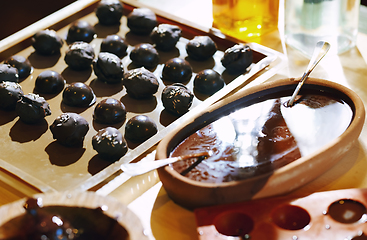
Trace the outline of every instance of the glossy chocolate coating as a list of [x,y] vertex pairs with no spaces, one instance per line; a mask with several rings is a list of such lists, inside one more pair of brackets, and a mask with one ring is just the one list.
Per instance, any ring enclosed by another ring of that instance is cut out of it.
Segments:
[[93,117],[96,122],[104,124],[115,124],[120,122],[124,122],[126,119],[126,109],[123,103],[120,101],[116,99],[112,98],[107,98],[102,100],[95,106]]
[[73,82],[75,83],[68,84],[64,90],[63,93],[63,103],[69,106],[76,107],[88,107],[92,105],[96,102],[96,97],[91,87],[81,82]]
[[189,109],[191,107],[194,96],[192,92],[184,85],[179,83],[175,83],[175,84],[167,86],[163,89],[161,97],[164,108],[168,111],[176,115],[182,115],[186,113]]
[[210,58],[214,55],[217,50],[217,47],[214,41],[208,36],[195,36],[194,38],[187,43],[186,48],[187,54],[188,54],[190,58],[201,61],[206,60]]
[[101,43],[100,50],[102,52],[107,52],[112,53],[116,55],[120,58],[122,58],[127,54],[126,50],[127,52],[128,45],[123,38],[118,35],[109,35],[104,39],[103,39]]
[[127,26],[129,27],[130,31],[136,34],[145,35],[146,35],[150,34],[153,29],[157,24],[157,19],[155,13],[151,10],[147,8],[135,8],[127,17]]
[[106,52],[102,52],[98,54],[98,58],[94,61],[93,62],[93,66],[94,72],[98,79],[104,82],[113,84],[121,82],[124,74],[124,67],[122,62],[120,58],[114,54]]
[[13,55],[4,61],[4,63],[11,65],[13,67],[17,68],[18,72],[19,79],[24,79],[28,77],[31,73],[33,70],[33,68],[29,60],[26,58],[20,55]]
[[82,146],[85,136],[89,130],[89,125],[87,121],[81,116],[75,113],[63,113],[56,118],[50,127],[54,139],[56,139],[59,143],[63,145],[72,147],[73,146]]
[[18,71],[16,68],[11,66],[11,65],[3,63],[4,64],[0,64],[0,82],[1,82],[5,81],[18,83],[19,79]]
[[20,118],[20,120],[28,124],[33,124],[38,122],[44,119],[46,116],[51,115],[51,111],[50,106],[46,100],[38,95],[36,94],[31,93],[24,95],[16,104],[16,112]]
[[55,71],[50,70],[46,70],[39,74],[35,82],[35,90],[39,93],[50,94],[54,94],[58,93],[62,91],[65,85],[65,81],[61,74]]
[[137,115],[133,117],[126,123],[125,130],[125,138],[133,142],[143,142],[151,137],[157,133],[158,131],[156,123],[149,117],[145,115]]
[[165,64],[162,71],[162,80],[171,82],[178,83],[188,82],[191,78],[192,76],[193,70],[190,64],[185,60],[181,58],[175,58],[168,60]]
[[246,72],[247,68],[252,64],[253,58],[253,53],[251,48],[247,45],[239,44],[237,44],[232,47],[227,49],[224,54],[224,55],[221,60],[222,65],[226,68],[227,71],[232,74],[242,73]]
[[143,98],[147,98],[150,97],[157,92],[159,85],[159,83],[155,75],[151,72],[143,67],[135,69],[133,69],[124,74],[124,76],[123,83],[125,87],[127,92],[131,97],[139,99]]
[[159,62],[159,54],[155,48],[154,47],[154,46],[148,43],[143,43],[135,46],[135,48],[131,51],[130,56],[130,58],[135,65],[140,67],[143,66],[147,68],[152,68],[156,67]]
[[89,43],[83,42],[75,42],[70,45],[66,51],[66,53],[64,59],[66,63],[71,69],[76,70],[83,70],[90,69],[92,64],[95,57],[95,53],[93,48]]
[[98,3],[98,4],[95,10],[95,13],[98,19],[100,24],[109,26],[110,25],[116,25],[120,23],[120,20],[123,14],[123,4],[118,0],[103,0]]
[[0,109],[9,111],[14,110],[16,105],[17,101],[21,99],[21,98],[24,94],[21,87],[18,83],[4,81],[0,83]]
[[211,95],[218,91],[222,88],[224,87],[225,83],[221,75],[217,72],[211,69],[206,69],[201,71],[195,76],[194,81],[194,89],[199,92],[205,94]]
[[333,202],[329,207],[327,213],[337,222],[349,224],[357,222],[366,214],[366,208],[361,202],[350,199],[340,199],[340,200]]
[[63,44],[63,40],[57,35],[56,31],[48,29],[37,32],[32,38],[32,45],[37,53],[41,55],[50,55],[59,54],[61,48]]
[[125,155],[128,150],[127,144],[125,139],[123,137],[119,130],[113,127],[108,127],[102,129],[98,131],[96,135],[94,135],[92,139],[92,143],[93,149],[97,151],[99,156],[104,159],[108,160],[115,161],[119,159],[123,156]]
[[78,42],[80,41],[89,43],[94,39],[96,35],[94,27],[88,22],[83,20],[78,20],[74,22],[73,22],[70,27],[68,31],[67,38],[67,43],[72,44],[70,43]]
[[182,34],[182,32],[181,28],[175,25],[167,24],[160,24],[154,28],[151,33],[150,36],[151,39],[155,45],[156,48],[163,51],[169,51],[173,49],[174,49]]

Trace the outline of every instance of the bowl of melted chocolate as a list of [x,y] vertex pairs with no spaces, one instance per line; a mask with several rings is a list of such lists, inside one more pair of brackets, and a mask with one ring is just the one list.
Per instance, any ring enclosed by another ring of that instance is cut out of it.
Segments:
[[59,192],[61,193],[43,194],[38,194],[32,197],[23,199],[0,207],[0,239],[14,239],[21,240],[25,239],[72,240],[96,240],[100,239],[113,240],[148,240],[148,236],[144,233],[144,229],[141,224],[139,218],[124,205],[112,198],[99,196],[92,192]]
[[197,112],[189,119],[165,137],[157,147],[156,159],[212,151],[211,157],[185,160],[177,162],[158,170],[159,176],[167,193],[176,203],[191,209],[198,207],[235,202],[284,194],[303,186],[321,175],[340,160],[357,140],[364,124],[365,114],[363,103],[356,93],[341,85],[323,79],[309,78],[302,88],[294,105],[289,108],[287,104],[298,82],[294,78],[274,81],[240,91],[208,108]]

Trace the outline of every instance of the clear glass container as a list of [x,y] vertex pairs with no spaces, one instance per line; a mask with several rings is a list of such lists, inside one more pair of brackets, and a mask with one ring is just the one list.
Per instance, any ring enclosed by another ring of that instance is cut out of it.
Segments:
[[358,31],[358,20],[360,0],[285,0],[285,7],[284,11],[285,17],[285,39],[287,44],[299,50],[310,57],[316,44],[320,40],[328,41],[331,45],[330,52],[341,54],[355,46],[356,39]]

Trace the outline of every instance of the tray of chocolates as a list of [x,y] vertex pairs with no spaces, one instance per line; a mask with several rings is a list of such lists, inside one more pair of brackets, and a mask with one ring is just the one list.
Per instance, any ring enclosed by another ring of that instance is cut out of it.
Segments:
[[0,93],[1,103],[0,116],[1,150],[0,165],[2,169],[43,192],[54,192],[69,190],[89,190],[120,170],[121,164],[139,160],[146,152],[150,150],[169,132],[200,109],[205,108],[240,89],[266,81],[283,66],[284,58],[282,54],[255,43],[240,43],[230,38],[216,36],[205,30],[165,15],[157,10],[118,1],[91,1],[78,1],[37,24],[21,38],[11,43],[6,39],[0,43]]
[[354,240],[367,238],[366,219],[366,211],[367,203],[366,199],[367,193],[366,189],[345,189],[313,193],[313,194],[302,197],[277,197],[217,206],[196,209],[195,213],[197,224],[198,235],[200,240],[215,239],[299,239],[347,239]]

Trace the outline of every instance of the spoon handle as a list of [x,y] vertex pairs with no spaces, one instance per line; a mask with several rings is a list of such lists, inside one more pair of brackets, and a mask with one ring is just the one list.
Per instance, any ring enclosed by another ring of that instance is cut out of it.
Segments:
[[289,108],[290,107],[293,106],[294,102],[295,99],[304,83],[310,74],[323,57],[324,57],[330,48],[330,44],[328,42],[322,41],[317,42],[317,43],[311,59],[306,70],[303,75],[301,79],[287,104]]
[[174,157],[158,160],[146,162],[142,162],[132,163],[122,164],[120,167],[124,172],[131,176],[135,176],[143,174],[156,169],[172,163],[186,159],[202,157],[210,156],[212,154],[209,152],[200,152],[202,153],[198,153],[187,155],[176,157]]

